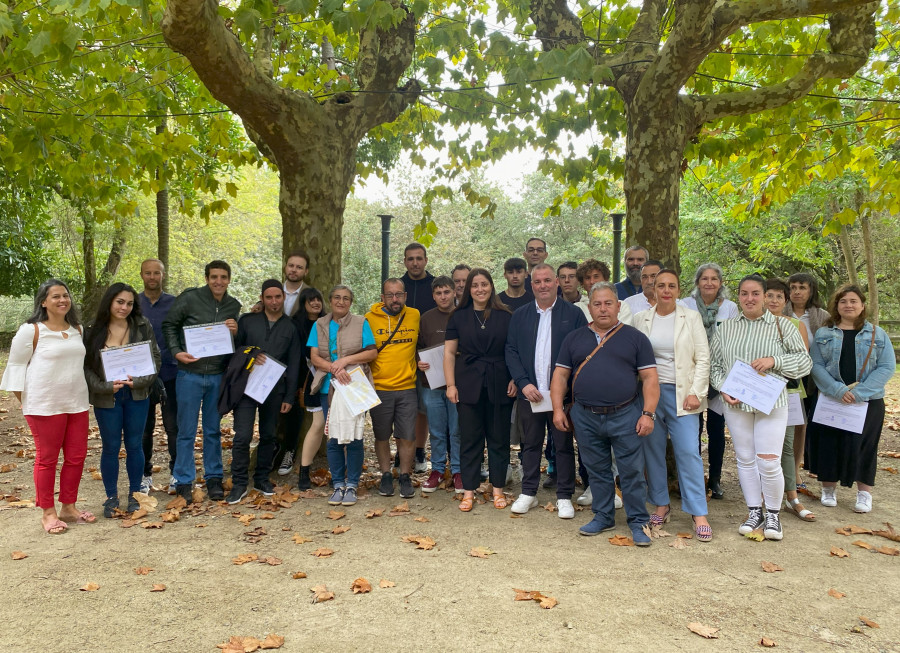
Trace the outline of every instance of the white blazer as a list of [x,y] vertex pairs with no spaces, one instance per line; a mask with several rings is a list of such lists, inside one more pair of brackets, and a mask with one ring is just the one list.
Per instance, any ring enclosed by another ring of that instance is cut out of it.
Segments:
[[[675,309],[674,345],[675,355],[677,416],[703,412],[706,409],[710,367],[710,354],[706,333],[699,313],[676,304]],[[651,309],[639,312],[632,318],[632,326],[649,337],[651,332],[653,320],[656,315],[656,306]],[[701,400],[700,408],[693,410],[686,410],[682,407],[688,395],[695,395]]]

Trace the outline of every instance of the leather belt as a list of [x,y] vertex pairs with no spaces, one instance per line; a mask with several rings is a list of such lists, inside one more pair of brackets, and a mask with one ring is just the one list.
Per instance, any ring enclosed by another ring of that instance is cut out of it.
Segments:
[[590,406],[582,405],[585,409],[595,414],[603,415],[613,413],[629,406],[636,400],[638,395],[636,393],[632,398],[625,402],[614,406]]

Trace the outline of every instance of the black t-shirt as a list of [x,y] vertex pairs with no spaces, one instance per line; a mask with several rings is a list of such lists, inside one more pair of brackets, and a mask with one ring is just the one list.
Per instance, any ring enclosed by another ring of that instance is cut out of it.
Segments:
[[453,311],[446,327],[446,340],[458,340],[455,369],[455,382],[459,395],[459,402],[473,404],[478,402],[482,387],[487,390],[488,398],[491,403],[509,403],[513,400],[505,394],[510,377],[505,361],[505,349],[511,314],[502,310],[492,309],[488,318],[484,318],[484,311],[474,311],[471,302],[467,307]]
[[848,386],[857,381],[856,358],[855,343],[856,337],[860,332],[860,330],[842,330],[843,337],[841,353],[839,363],[839,369],[842,380]]
[[522,296],[513,298],[508,295],[506,291],[499,293],[500,300],[509,307],[512,312],[514,312],[522,306],[534,302],[535,298],[532,292],[528,289]]

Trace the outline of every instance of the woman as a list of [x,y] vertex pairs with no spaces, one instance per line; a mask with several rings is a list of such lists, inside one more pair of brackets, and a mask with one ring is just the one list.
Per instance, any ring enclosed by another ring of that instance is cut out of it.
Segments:
[[[799,378],[811,371],[812,363],[797,329],[786,319],[774,316],[767,311],[765,304],[766,282],[761,276],[754,274],[743,278],[739,285],[740,317],[719,324],[711,344],[711,383],[719,391],[737,360],[747,361],[759,374],[769,374],[783,380]],[[742,535],[763,527],[766,539],[781,540],[783,536],[779,513],[784,487],[784,480],[780,460],[788,414],[786,390],[782,390],[768,415],[725,393],[721,393],[725,406],[725,417],[732,439],[738,466],[738,475],[749,513],[747,519],[738,529]],[[766,514],[762,509],[760,497],[765,499]]]
[[896,358],[889,337],[884,330],[866,320],[866,297],[859,287],[848,283],[837,290],[828,305],[829,319],[816,333],[812,350],[814,380],[821,393],[846,404],[868,403],[864,425],[860,434],[813,422],[816,446],[811,448],[810,456],[822,487],[821,503],[828,507],[836,507],[836,482],[850,488],[855,481],[858,489],[855,512],[866,513],[872,510],[872,496],[877,464],[877,451],[885,415],[885,386],[895,372]]
[[[815,521],[815,515],[803,506],[798,496],[796,481],[796,466],[793,445],[796,426],[787,426],[782,451],[781,466],[785,481],[786,509],[804,521]],[[789,286],[780,278],[771,278],[766,280],[767,288],[765,296],[767,309],[775,316],[781,316],[789,294]],[[808,352],[809,350],[809,337],[805,326],[798,318],[788,318],[799,331]],[[799,395],[801,400],[806,397],[805,389],[802,383],[797,383],[795,388],[787,387],[788,395],[795,394]]]
[[[298,297],[300,309],[292,317],[302,346],[300,377],[300,405],[296,408],[298,412],[297,421],[302,422],[300,410],[304,407],[312,416],[312,422],[303,442],[299,480],[298,485],[301,490],[311,489],[310,467],[318,450],[324,430],[324,418],[319,393],[309,392],[314,372],[310,358],[309,348],[307,342],[316,320],[324,316],[324,299],[321,292],[314,288],[303,288]],[[289,426],[285,442],[286,452],[278,471],[279,475],[285,476],[291,472],[293,464],[301,422]]]
[[84,371],[102,443],[100,469],[107,498],[103,505],[104,516],[111,519],[120,505],[118,495],[119,455],[123,442],[126,453],[126,469],[129,485],[127,512],[135,512],[140,506],[133,493],[141,491],[144,463],[142,442],[148,411],[150,391],[156,379],[156,374],[124,379],[107,380],[100,353],[107,348],[148,341],[157,372],[161,362],[161,357],[150,322],[142,314],[136,291],[129,285],[119,282],[110,286],[101,300],[96,318],[85,334],[86,353]]
[[511,312],[498,298],[490,272],[481,268],[475,268],[469,273],[461,300],[449,319],[446,329],[444,368],[448,400],[457,405],[460,433],[460,469],[463,487],[463,497],[458,508],[465,512],[471,511],[474,504],[474,493],[481,481],[480,475],[485,443],[488,450],[489,479],[493,489],[494,508],[503,509],[508,505],[503,490],[510,458],[510,417],[516,389],[505,364],[505,348]]
[[[694,288],[689,297],[684,300],[684,305],[699,312],[708,340],[712,339],[718,324],[727,319],[738,317],[738,309],[736,304],[728,299],[728,290],[723,284],[723,271],[717,263],[706,263],[699,266],[694,277]],[[725,448],[725,423],[724,414],[710,408],[706,414],[706,428],[708,440],[708,452],[709,474],[708,486],[712,499],[723,499],[724,494],[721,484],[721,473]],[[704,426],[703,413],[699,414],[699,428],[701,435]],[[719,393],[710,387],[707,396],[711,400]]]
[[[97,519],[90,512],[77,509],[75,505],[87,450],[89,392],[82,371],[85,352],[78,316],[66,284],[58,279],[49,279],[40,285],[35,297],[34,312],[18,330],[11,344],[8,363],[0,385],[0,389],[12,392],[20,402],[23,414],[31,430],[35,444],[34,482],[37,506],[43,510],[42,525],[46,533],[56,535],[66,532],[68,523],[92,523]],[[57,464],[61,449],[64,459],[59,478],[59,500],[62,508],[57,512],[54,498]]]
[[[343,384],[350,383],[348,368],[361,367],[371,383],[371,375],[368,364],[377,357],[374,335],[364,317],[349,314],[354,297],[350,288],[344,285],[336,285],[328,295],[332,311],[315,321],[307,342],[310,356],[315,372],[310,388],[312,394],[318,393],[323,415],[323,424],[327,423],[329,404],[333,395],[332,378]],[[350,435],[337,433],[331,429],[327,443],[327,454],[334,490],[328,504],[352,506],[357,502],[358,486],[362,470],[364,449],[361,430]]]
[[683,510],[691,515],[698,541],[707,542],[712,539],[712,531],[706,516],[708,512],[704,482],[703,462],[699,452],[699,415],[705,407],[709,380],[709,344],[700,314],[676,304],[680,294],[679,277],[673,270],[663,269],[657,274],[654,284],[657,303],[651,309],[638,313],[631,323],[649,338],[655,355],[660,386],[660,400],[657,406],[653,432],[642,441],[644,451],[649,500],[658,507],[650,517],[650,525],[659,526],[668,521],[670,512],[666,458],[666,441],[671,438],[677,469]]

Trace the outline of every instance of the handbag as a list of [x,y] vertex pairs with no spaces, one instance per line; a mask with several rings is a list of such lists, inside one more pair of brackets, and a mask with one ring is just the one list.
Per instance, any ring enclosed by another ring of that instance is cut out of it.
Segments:
[[620,330],[623,325],[621,323],[616,327],[604,338],[601,341],[579,366],[576,371],[571,384],[573,396],[573,401],[564,407],[568,427],[565,432],[574,432],[574,427],[570,415],[571,408],[574,404],[574,385],[581,371],[593,356]]

